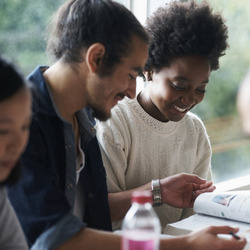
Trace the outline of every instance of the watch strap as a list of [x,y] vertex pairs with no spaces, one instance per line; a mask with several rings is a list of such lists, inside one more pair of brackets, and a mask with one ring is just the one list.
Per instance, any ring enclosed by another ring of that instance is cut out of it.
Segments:
[[153,206],[159,206],[163,205],[161,197],[161,193],[160,180],[158,179],[156,179],[151,181],[151,185],[153,197]]

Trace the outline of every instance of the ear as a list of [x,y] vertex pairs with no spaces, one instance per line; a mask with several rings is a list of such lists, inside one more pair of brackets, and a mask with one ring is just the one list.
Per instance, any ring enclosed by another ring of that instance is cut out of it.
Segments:
[[100,65],[102,60],[105,53],[105,48],[103,44],[99,43],[93,43],[88,49],[86,53],[86,57],[85,59],[90,72],[97,72],[98,68]]
[[148,71],[144,72],[144,74],[146,78],[147,81],[152,81],[152,77],[153,71]]

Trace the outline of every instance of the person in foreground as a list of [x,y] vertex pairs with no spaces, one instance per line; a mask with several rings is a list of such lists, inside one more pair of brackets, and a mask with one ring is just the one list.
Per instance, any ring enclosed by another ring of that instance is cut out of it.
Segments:
[[133,99],[126,98],[113,109],[111,119],[105,122],[96,121],[97,137],[100,144],[106,170],[113,229],[120,229],[121,221],[130,206],[131,193],[136,189],[151,189],[151,179],[153,188],[160,193],[162,197],[156,196],[155,202],[155,210],[160,219],[163,230],[167,223],[168,224],[182,219],[194,213],[192,208],[178,209],[168,205],[165,193],[165,177],[182,172],[195,174],[211,182],[211,148],[208,136],[203,123],[197,116],[189,111],[203,100],[209,80],[210,72],[219,68],[219,59],[224,53],[227,47],[228,30],[221,15],[214,13],[207,2],[197,3],[193,1],[186,2],[174,1],[160,8],[147,19],[146,28],[151,38],[149,49],[149,55],[145,67],[145,75],[148,82],[145,88]]
[[[121,236],[107,231],[111,229],[105,173],[90,113],[89,107],[97,119],[105,120],[109,118],[111,108],[125,96],[135,98],[136,76],[141,73],[148,55],[148,35],[134,15],[123,6],[115,2],[107,0],[70,0],[60,7],[52,23],[48,40],[48,49],[56,59],[55,63],[50,67],[39,67],[28,77],[33,85],[33,115],[30,130],[30,140],[22,158],[24,169],[23,177],[17,185],[9,189],[9,196],[23,227],[31,249],[75,249],[101,249],[116,250],[120,248]],[[196,196],[201,192],[214,190],[211,184],[193,175],[178,175],[168,179],[167,193],[170,204],[191,205]],[[230,245],[240,249],[245,243],[244,239],[237,241],[233,239],[224,241],[217,238],[216,233],[238,232],[235,228],[223,227],[204,231],[202,238],[199,234],[174,240],[162,240],[162,249],[177,249],[181,240],[184,245],[193,249],[204,241],[208,244],[219,245],[226,248]]]
[[12,185],[19,179],[21,168],[19,157],[24,150],[28,140],[29,130],[29,126],[31,118],[31,94],[27,83],[14,65],[1,56],[0,57],[0,250],[24,250],[28,249],[24,234],[14,211],[7,197],[5,187],[7,185]]

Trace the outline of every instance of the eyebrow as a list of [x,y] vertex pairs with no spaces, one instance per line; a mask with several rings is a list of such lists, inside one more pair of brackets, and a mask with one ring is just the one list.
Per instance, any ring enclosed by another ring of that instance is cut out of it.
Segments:
[[2,118],[1,120],[0,118],[0,124],[7,124],[5,123],[9,124],[7,123],[12,123],[12,120],[6,118]]
[[[186,78],[181,76],[177,76],[173,77],[173,79],[186,81],[189,82],[189,79]],[[202,81],[201,84],[208,84],[209,83],[209,79]]]
[[[12,124],[13,122],[11,119],[7,118],[0,118],[0,124]],[[32,116],[29,116],[24,120],[27,121],[31,122],[32,118]]]

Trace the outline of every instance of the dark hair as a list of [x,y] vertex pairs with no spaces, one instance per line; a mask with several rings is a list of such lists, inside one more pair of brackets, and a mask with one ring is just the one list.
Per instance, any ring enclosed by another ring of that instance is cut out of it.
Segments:
[[[0,55],[0,102],[1,102],[11,97],[17,93],[17,92],[23,88],[29,88],[29,84],[28,83],[23,76],[15,66],[15,65]],[[0,186],[7,185],[13,185],[19,179],[21,172],[21,166],[20,161],[19,161],[10,174],[6,180],[2,182],[0,182]]]
[[16,67],[15,65],[0,55],[0,102],[11,97],[16,93],[22,88],[28,86],[28,84],[23,76]]
[[61,59],[69,63],[80,62],[83,60],[81,52],[88,48],[90,46],[95,43],[102,43],[105,47],[105,54],[103,60],[104,68],[102,74],[110,74],[115,64],[119,63],[121,58],[127,56],[129,53],[131,48],[130,44],[132,35],[135,35],[147,43],[149,39],[147,33],[144,28],[132,13],[132,12],[122,5],[116,2],[109,0],[70,0],[60,7],[50,24],[49,35],[47,42],[47,51],[54,56],[56,60]]
[[194,1],[186,2],[182,2],[174,1],[167,5],[168,6],[158,8],[146,22],[146,28],[151,37],[151,40],[149,48],[149,56],[145,66],[145,70],[148,71],[154,70],[159,71],[162,67],[170,65],[171,59],[191,54],[205,56],[210,60],[211,70],[217,70],[219,67],[219,58],[225,54],[224,52],[228,46],[227,40],[228,36],[228,31],[221,15],[217,13],[213,14],[210,6],[204,1],[199,4]]

